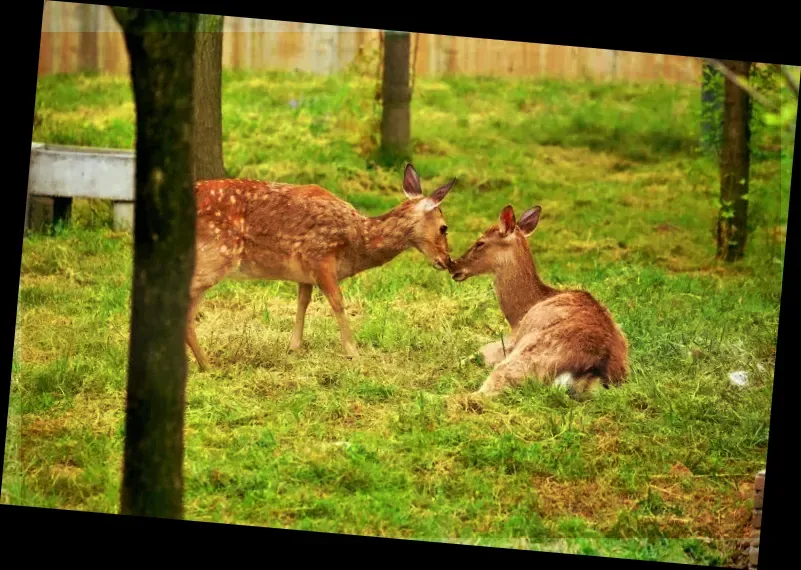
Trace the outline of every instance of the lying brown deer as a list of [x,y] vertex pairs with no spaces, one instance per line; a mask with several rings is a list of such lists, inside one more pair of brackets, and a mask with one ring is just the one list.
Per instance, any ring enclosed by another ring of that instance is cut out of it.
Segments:
[[628,374],[627,341],[610,314],[590,293],[578,290],[558,290],[547,285],[539,277],[527,239],[535,231],[542,207],[536,206],[526,211],[516,224],[513,208],[508,204],[501,212],[498,225],[487,230],[459,260],[453,261],[450,270],[455,281],[460,282],[477,275],[494,274],[495,289],[503,313],[512,330],[511,335],[504,340],[486,345],[480,351],[493,370],[477,393],[496,395],[506,388],[519,385],[528,377],[535,376],[541,381],[566,388],[575,395],[621,383]]
[[190,306],[188,314],[187,341],[202,371],[211,367],[198,342],[193,321],[204,293],[229,275],[250,279],[283,280],[299,283],[296,320],[289,346],[290,352],[301,347],[305,316],[315,284],[328,299],[339,326],[342,344],[348,356],[357,357],[358,351],[345,315],[339,282],[365,270],[385,264],[407,249],[416,247],[439,269],[446,269],[450,262],[446,224],[439,206],[456,181],[440,187],[428,198],[422,194],[420,178],[410,163],[405,170],[403,188],[408,200],[383,215],[373,218],[362,215],[351,205],[317,185],[296,185],[240,179],[203,180],[195,184],[197,211],[196,238],[196,263],[190,289]]

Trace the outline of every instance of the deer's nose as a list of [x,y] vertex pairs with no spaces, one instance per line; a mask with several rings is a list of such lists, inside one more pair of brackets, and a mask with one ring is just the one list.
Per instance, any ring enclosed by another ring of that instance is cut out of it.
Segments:
[[452,262],[450,256],[444,256],[446,257],[441,257],[436,260],[434,264],[435,268],[443,270],[451,268]]

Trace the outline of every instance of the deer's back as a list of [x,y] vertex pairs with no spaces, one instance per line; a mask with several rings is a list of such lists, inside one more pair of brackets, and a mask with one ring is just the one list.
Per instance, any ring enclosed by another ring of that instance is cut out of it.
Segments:
[[522,357],[546,363],[554,372],[568,370],[577,375],[592,370],[614,382],[627,373],[627,343],[608,310],[589,293],[582,291],[563,291],[533,306],[519,323],[515,336]]
[[197,223],[198,247],[211,246],[234,257],[242,272],[253,277],[287,279],[304,282],[312,280],[310,274],[315,264],[359,239],[359,214],[351,205],[317,185],[294,185],[242,179],[200,181],[196,183]]

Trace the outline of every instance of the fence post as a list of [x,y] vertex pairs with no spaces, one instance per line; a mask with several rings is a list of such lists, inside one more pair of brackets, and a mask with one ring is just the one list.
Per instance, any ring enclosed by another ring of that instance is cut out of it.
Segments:
[[748,553],[748,570],[757,570],[759,551],[760,533],[762,518],[762,512],[765,476],[765,470],[761,470],[757,475],[755,480],[754,495],[754,507],[752,521],[753,532]]

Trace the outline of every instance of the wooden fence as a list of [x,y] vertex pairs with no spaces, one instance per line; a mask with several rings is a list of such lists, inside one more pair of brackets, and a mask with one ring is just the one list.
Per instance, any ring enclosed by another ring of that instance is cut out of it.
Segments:
[[[435,76],[445,74],[611,79],[634,81],[664,81],[670,83],[700,83],[701,66],[697,59],[677,56],[436,35],[412,34],[412,57],[416,57],[415,74],[422,76]],[[341,70],[353,61],[360,52],[378,48],[380,32],[368,29],[232,17],[225,17],[224,25],[223,66],[236,69],[287,70],[295,69],[324,74]],[[108,6],[45,1],[39,64],[39,74],[87,70],[113,74],[128,73],[128,57],[120,29]]]

